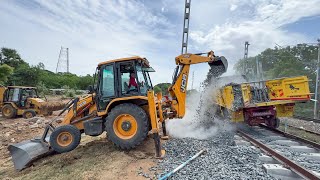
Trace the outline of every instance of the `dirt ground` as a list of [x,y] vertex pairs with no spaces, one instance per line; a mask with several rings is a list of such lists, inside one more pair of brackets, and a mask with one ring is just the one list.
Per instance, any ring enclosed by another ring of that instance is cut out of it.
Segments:
[[146,176],[156,180],[155,173],[158,173],[151,167],[156,166],[158,160],[154,158],[154,142],[152,138],[148,138],[144,143],[134,150],[128,151],[123,151],[115,147],[112,143],[107,141],[104,134],[98,137],[82,136],[81,145],[74,150],[70,152],[62,154],[58,154],[46,157],[34,162],[32,166],[19,172],[16,171],[13,166],[10,155],[7,149],[8,145],[32,138],[41,135],[43,131],[43,127],[47,124],[52,117],[41,117],[28,120],[22,118],[12,119],[8,119],[0,118],[0,179],[86,179],[90,180],[101,179],[134,179],[132,180],[146,179]]

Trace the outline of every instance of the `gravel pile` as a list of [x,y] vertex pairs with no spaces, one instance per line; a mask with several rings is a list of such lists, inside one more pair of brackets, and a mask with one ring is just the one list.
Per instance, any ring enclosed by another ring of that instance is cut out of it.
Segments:
[[190,138],[178,139],[171,139],[163,145],[166,150],[166,158],[158,162],[158,169],[162,171],[158,178],[171,171],[201,150],[205,148],[208,152],[197,158],[171,177],[171,179],[275,179],[263,171],[262,164],[258,159],[259,153],[256,149],[249,146],[234,146],[234,132],[221,132],[215,136],[205,140],[199,140]]
[[288,125],[289,125],[301,128],[312,131],[320,133],[320,123],[316,123],[308,121],[300,120],[295,118],[285,117],[284,118],[280,118],[281,122],[284,123],[286,119],[288,123]]

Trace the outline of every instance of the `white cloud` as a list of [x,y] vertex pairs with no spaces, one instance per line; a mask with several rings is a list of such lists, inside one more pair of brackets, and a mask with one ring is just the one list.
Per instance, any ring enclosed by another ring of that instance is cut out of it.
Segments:
[[238,6],[234,4],[231,4],[230,7],[230,11],[232,11],[236,10]]
[[[33,64],[37,64],[40,61],[44,62],[47,68],[54,71],[57,61],[60,45],[70,48],[71,72],[79,74],[94,73],[94,69],[99,62],[114,58],[136,55],[146,56],[157,71],[153,76],[155,84],[161,82],[171,82],[171,77],[174,67],[174,57],[180,53],[181,43],[184,1],[168,0],[155,1],[141,0],[120,0],[116,1],[84,0],[54,1],[32,0],[28,1],[2,1],[0,8],[1,37],[0,45],[17,49],[25,59]],[[232,74],[232,65],[243,56],[244,41],[250,41],[249,55],[254,55],[268,47],[273,47],[275,42],[281,44],[291,44],[309,40],[307,36],[282,28],[287,24],[293,23],[304,17],[314,16],[320,14],[319,0],[309,0],[305,1],[293,0],[232,0],[224,1],[198,0],[192,2],[191,7],[189,52],[203,52],[211,49],[215,51],[217,55],[225,55],[229,60],[230,67],[228,73]],[[191,72],[195,71],[194,85],[198,86],[205,76],[208,69],[206,64],[192,66]]]
[[249,41],[251,45],[249,48],[249,55],[254,55],[269,47],[274,47],[275,43],[284,44],[292,44],[309,41],[308,37],[294,32],[289,32],[285,29],[281,28],[285,25],[295,22],[304,17],[314,16],[320,14],[319,0],[309,0],[308,2],[296,0],[284,0],[280,1],[231,1],[233,7],[238,7],[236,8],[231,8],[234,14],[238,15],[245,11],[254,12],[250,14],[242,14],[242,16],[230,19],[226,23],[214,25],[207,34],[203,31],[199,30],[191,32],[190,36],[194,43],[203,48],[208,47],[224,55],[228,58],[231,65],[229,69],[229,73],[233,72],[232,66],[239,58],[243,57],[244,42]]

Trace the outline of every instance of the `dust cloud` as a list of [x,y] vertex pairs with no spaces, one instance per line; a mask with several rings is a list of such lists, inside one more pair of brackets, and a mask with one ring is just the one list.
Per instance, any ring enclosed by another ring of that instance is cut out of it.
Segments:
[[166,123],[167,130],[170,136],[177,138],[187,138],[206,139],[214,136],[223,131],[233,131],[235,128],[228,120],[224,119],[216,113],[218,109],[214,103],[215,93],[219,88],[233,81],[238,81],[236,82],[245,81],[242,79],[240,80],[230,77],[216,79],[216,78],[211,79],[209,84],[202,92],[192,93],[187,96],[186,109],[186,115],[181,119],[176,119],[168,120]]

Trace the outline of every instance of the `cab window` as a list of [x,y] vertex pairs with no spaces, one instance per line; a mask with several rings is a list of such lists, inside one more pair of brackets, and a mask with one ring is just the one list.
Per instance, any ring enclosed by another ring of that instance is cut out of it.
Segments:
[[136,66],[138,81],[138,83],[140,87],[140,90],[141,94],[146,94],[148,89],[149,89],[148,80],[146,79],[145,72],[143,72],[141,66],[139,65]]
[[133,62],[128,62],[126,63],[121,63],[120,66],[121,84],[121,89],[122,95],[127,95],[138,94],[138,83],[134,67]]
[[100,84],[100,88],[102,97],[108,97],[115,96],[114,83],[114,74],[113,65],[107,65],[109,66],[104,66],[106,67],[102,69],[102,80]]

